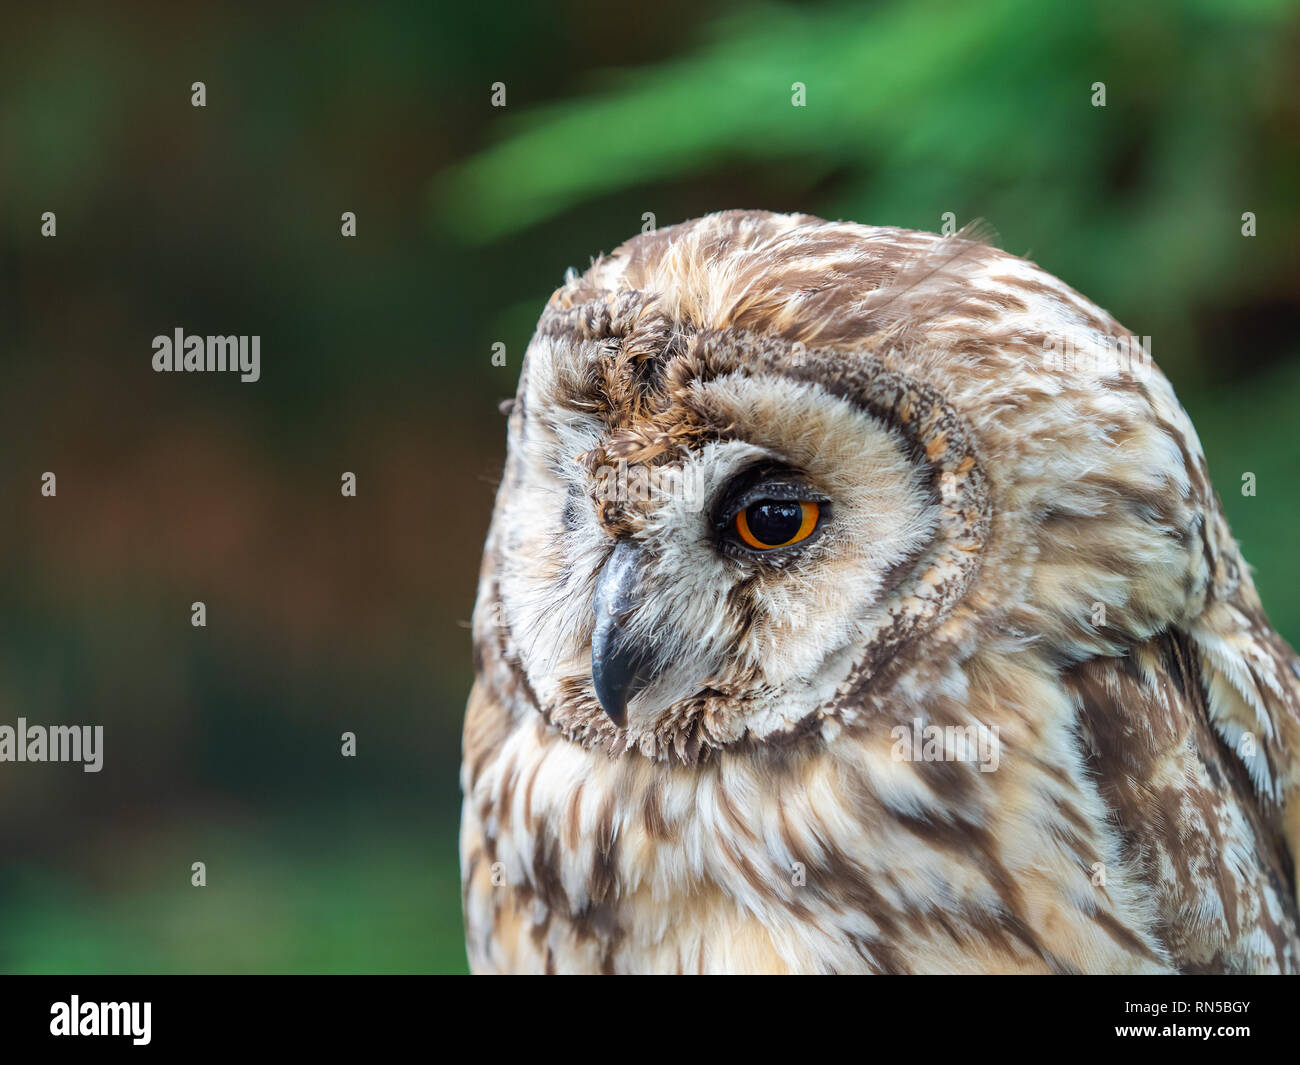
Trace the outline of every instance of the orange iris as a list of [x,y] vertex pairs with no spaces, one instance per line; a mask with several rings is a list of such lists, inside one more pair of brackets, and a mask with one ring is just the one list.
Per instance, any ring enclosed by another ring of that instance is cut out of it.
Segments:
[[773,543],[762,540],[751,528],[749,511],[761,507],[791,504],[772,501],[762,501],[738,512],[734,520],[737,532],[744,543],[751,547],[762,550],[768,550],[793,545],[809,537],[816,527],[820,512],[819,504],[815,502],[800,502],[796,504],[802,511],[797,529],[788,539]]

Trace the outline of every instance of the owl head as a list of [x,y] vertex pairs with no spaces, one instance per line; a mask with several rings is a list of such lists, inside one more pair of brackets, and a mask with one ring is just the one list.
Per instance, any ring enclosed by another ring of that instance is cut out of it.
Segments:
[[725,212],[633,238],[551,297],[528,349],[509,419],[508,455],[487,547],[475,624],[476,647],[517,714],[537,713],[577,742],[690,762],[708,749],[743,743],[782,744],[958,701],[973,675],[959,666],[982,645],[1015,646],[1052,667],[1117,648],[1197,609],[1212,578],[1203,546],[1223,532],[1204,519],[1209,483],[1193,430],[1145,347],[1104,312],[1042,269],[963,234],[952,237],[759,212]]

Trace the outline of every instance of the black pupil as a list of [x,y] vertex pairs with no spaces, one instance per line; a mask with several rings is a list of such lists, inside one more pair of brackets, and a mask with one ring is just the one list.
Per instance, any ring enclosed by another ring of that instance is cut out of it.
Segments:
[[746,511],[746,518],[750,532],[759,541],[765,544],[776,545],[784,544],[797,534],[802,524],[802,508],[798,502],[778,501],[760,501],[749,506]]

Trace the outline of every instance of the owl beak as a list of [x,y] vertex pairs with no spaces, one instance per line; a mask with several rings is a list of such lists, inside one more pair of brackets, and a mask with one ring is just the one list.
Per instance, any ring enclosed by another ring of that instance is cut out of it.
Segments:
[[628,637],[625,623],[639,601],[639,586],[643,574],[644,562],[639,546],[629,540],[619,540],[597,579],[594,600],[595,627],[592,639],[592,675],[594,691],[601,707],[618,727],[625,726],[627,703],[654,678],[650,656]]

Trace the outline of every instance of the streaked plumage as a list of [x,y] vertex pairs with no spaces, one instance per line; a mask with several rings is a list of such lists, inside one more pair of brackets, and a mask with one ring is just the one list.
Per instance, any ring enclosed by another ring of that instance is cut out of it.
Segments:
[[[1293,855],[1300,840],[1300,666],[1268,622],[1212,488],[1197,436],[1164,377],[1150,364],[1129,365],[1099,338],[1130,337],[1108,314],[1035,265],[968,239],[754,212],[726,212],[635,238],[554,293],[529,349],[509,421],[509,454],[485,551],[474,628],[477,671],[464,734],[462,860],[468,952],[475,971],[1055,972],[1294,971],[1300,966]],[[743,477],[815,491],[829,513],[808,543],[760,557],[729,548],[717,508]],[[999,740],[992,772],[969,760],[899,760],[895,728],[970,726]],[[621,462],[655,472],[657,492],[610,500],[599,476]],[[618,602],[619,652],[600,660],[595,603]],[[1050,361],[1062,337],[1078,346],[1076,365]]]

